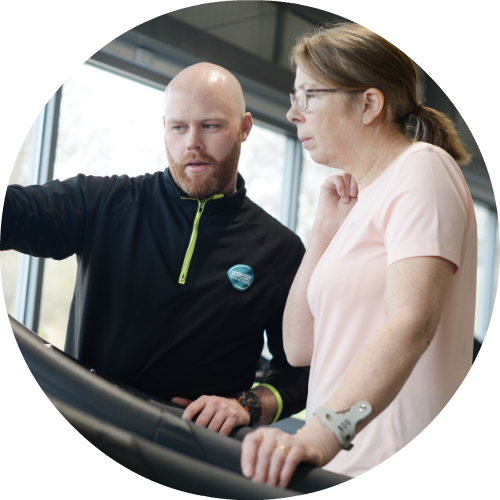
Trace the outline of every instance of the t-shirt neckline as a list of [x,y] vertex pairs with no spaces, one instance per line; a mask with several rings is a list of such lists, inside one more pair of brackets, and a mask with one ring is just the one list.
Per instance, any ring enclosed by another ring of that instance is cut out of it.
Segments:
[[374,180],[371,184],[362,190],[358,194],[358,202],[365,198],[367,193],[371,190],[372,186],[379,183],[394,166],[405,159],[407,155],[411,154],[414,150],[416,146],[419,146],[426,143],[420,142],[413,143],[398,156],[394,159],[392,163],[381,173],[379,177]]

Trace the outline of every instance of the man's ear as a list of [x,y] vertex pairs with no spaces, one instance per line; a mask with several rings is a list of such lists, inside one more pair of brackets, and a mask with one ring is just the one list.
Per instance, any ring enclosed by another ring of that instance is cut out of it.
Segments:
[[382,114],[384,108],[385,102],[385,98],[383,94],[379,89],[374,88],[370,88],[363,92],[362,100],[363,112],[362,121],[364,125],[368,125],[372,123],[379,118]]
[[241,122],[242,132],[242,142],[246,141],[247,138],[253,125],[253,122],[252,117],[250,112],[246,112],[243,117],[242,124]]
[[163,122],[164,130],[166,126],[166,123],[165,116],[162,117]]

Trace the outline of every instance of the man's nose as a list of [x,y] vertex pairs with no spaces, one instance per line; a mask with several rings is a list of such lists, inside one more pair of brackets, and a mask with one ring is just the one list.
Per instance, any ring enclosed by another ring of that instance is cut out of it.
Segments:
[[192,131],[189,136],[187,144],[187,147],[188,151],[200,151],[204,149],[204,145],[202,140],[200,136],[197,131]]

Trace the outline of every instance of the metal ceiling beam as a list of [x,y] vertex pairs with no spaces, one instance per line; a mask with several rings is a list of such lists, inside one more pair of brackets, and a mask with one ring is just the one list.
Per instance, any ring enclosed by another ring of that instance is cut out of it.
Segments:
[[293,87],[294,76],[291,71],[280,67],[273,63],[240,48],[210,34],[169,16],[165,15],[156,18],[136,27],[132,30],[152,38],[209,62],[222,66],[233,72],[236,72],[267,85],[279,91],[289,93]]
[[[145,84],[163,91],[166,86],[171,80],[170,76],[140,66],[134,63],[101,50],[92,56],[88,63],[130,79]],[[247,82],[241,82],[247,102],[247,111],[251,111],[253,118],[258,120],[273,127],[277,127],[281,132],[285,132],[292,137],[296,137],[296,126],[290,123],[285,119],[286,107],[281,111],[282,119],[278,119],[275,112],[268,106],[257,103],[258,107],[251,97],[258,91],[247,87]],[[273,105],[279,105],[278,100],[274,100]]]
[[280,62],[283,49],[283,36],[285,20],[286,12],[288,9],[288,4],[276,3],[277,11],[276,10],[275,31],[274,43],[273,58],[273,62],[278,65]]
[[[327,22],[329,23],[334,22],[351,22],[350,20],[329,12],[314,8],[300,5],[296,4],[287,4],[289,12],[315,25],[320,24]],[[278,4],[281,2],[272,2]]]
[[131,79],[162,90],[170,83],[171,79],[167,76],[157,72],[153,71],[107,53],[102,50],[92,56],[88,62],[101,68]]

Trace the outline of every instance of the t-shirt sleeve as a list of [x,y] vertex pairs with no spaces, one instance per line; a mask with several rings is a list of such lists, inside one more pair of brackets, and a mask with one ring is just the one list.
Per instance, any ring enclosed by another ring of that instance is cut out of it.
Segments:
[[450,159],[440,155],[434,151],[425,149],[412,154],[401,164],[389,183],[379,214],[379,229],[383,232],[388,258],[388,266],[397,261],[413,257],[438,256],[455,263],[455,274],[460,266],[460,257],[463,238],[467,225],[467,200],[461,191],[457,167]]

